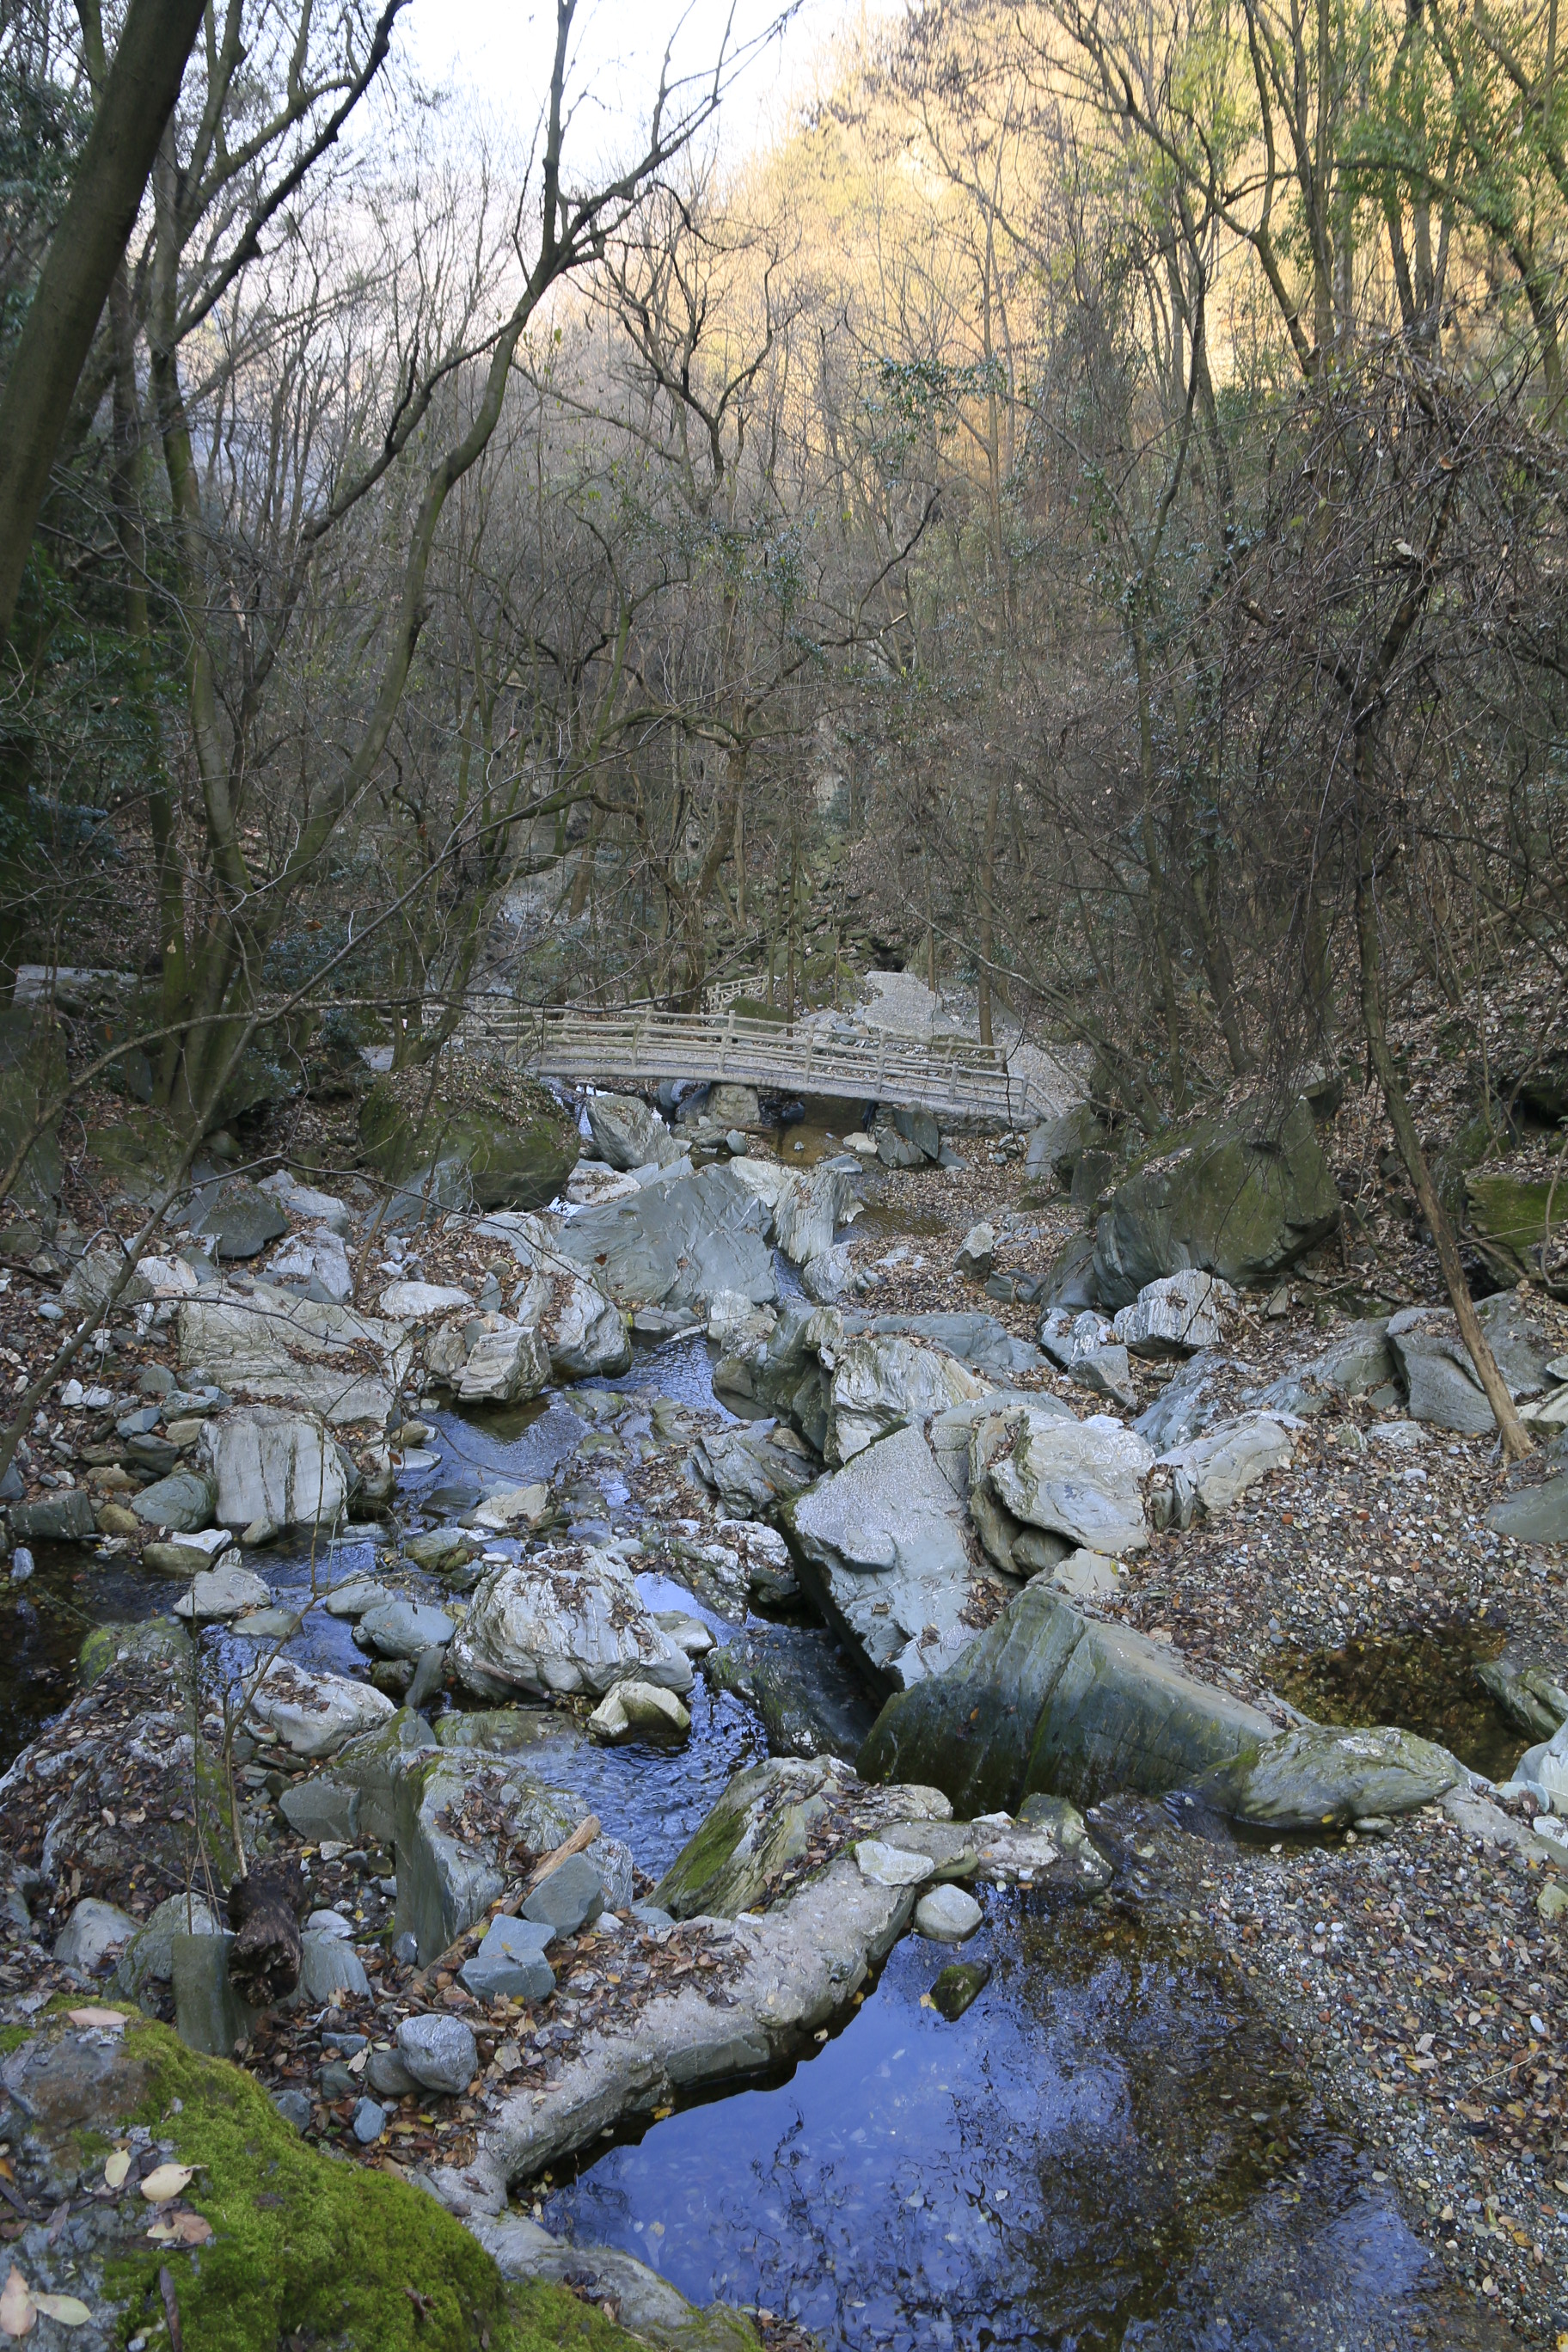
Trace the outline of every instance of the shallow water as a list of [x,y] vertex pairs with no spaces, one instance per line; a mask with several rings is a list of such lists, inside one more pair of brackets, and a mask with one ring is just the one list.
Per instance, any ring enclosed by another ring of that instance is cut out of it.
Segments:
[[1296,1706],[1322,1721],[1359,1727],[1394,1724],[1444,1745],[1472,1769],[1499,1782],[1507,1780],[1530,1742],[1481,1682],[1476,1667],[1499,1656],[1506,1644],[1503,1633],[1459,1624],[1405,1635],[1356,1639],[1338,1648],[1285,1659],[1279,1670],[1278,1686]]
[[956,2024],[921,2002],[951,1953],[910,1937],[895,1948],[878,1984],[847,2028],[781,2081],[684,2109],[546,2193],[544,2226],[582,2244],[614,2243],[650,2263],[692,2299],[758,2303],[843,2347],[1012,2344],[1091,2347],[1188,2343],[1214,2347],[1380,2345],[1447,2302],[1434,2266],[1342,2134],[1324,2119],[1275,2032],[1234,2002],[1205,1969],[1174,1958],[1145,1924],[991,1891],[986,1926],[964,1952],[991,1961],[991,1982]]

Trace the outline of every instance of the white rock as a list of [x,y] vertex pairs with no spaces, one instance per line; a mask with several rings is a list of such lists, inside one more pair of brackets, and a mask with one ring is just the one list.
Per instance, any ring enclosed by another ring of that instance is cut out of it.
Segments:
[[803,1265],[831,1249],[853,1193],[850,1171],[825,1160],[808,1171],[790,1171],[787,1185],[774,1207],[775,1234],[780,1249],[795,1265]]
[[992,1454],[992,1419],[976,1424],[972,1448],[972,1485],[984,1478],[988,1490],[1016,1519],[1060,1536],[1075,1546],[1114,1558],[1146,1548],[1149,1538],[1139,1483],[1154,1459],[1146,1443],[1110,1416],[1094,1415],[1080,1423],[1046,1420],[1026,1412],[1018,1413],[1019,1432],[1010,1452]]
[[549,1487],[542,1482],[533,1482],[524,1486],[495,1491],[487,1496],[473,1515],[473,1524],[479,1528],[499,1533],[521,1522],[531,1528],[539,1525],[547,1515],[550,1507]]
[[1215,1517],[1271,1470],[1288,1467],[1294,1457],[1290,1433],[1279,1420],[1261,1414],[1249,1414],[1220,1423],[1185,1446],[1160,1457],[1162,1464],[1173,1471],[1175,1523],[1186,1528],[1198,1516]]
[[725,1353],[751,1362],[760,1362],[777,1321],[776,1310],[769,1304],[754,1304],[741,1293],[724,1290],[712,1299],[708,1315],[707,1338]]
[[836,1464],[846,1463],[888,1433],[986,1394],[990,1384],[938,1347],[900,1336],[865,1333],[824,1348],[819,1360],[832,1370],[826,1458]]
[[1224,1341],[1223,1311],[1236,1306],[1236,1293],[1226,1282],[1204,1271],[1188,1270],[1158,1279],[1141,1289],[1137,1300],[1119,1312],[1114,1320],[1115,1339],[1134,1354],[1147,1358],[1185,1357]]
[[691,1727],[689,1711],[673,1691],[639,1679],[616,1682],[588,1718],[588,1730],[593,1737],[610,1745],[641,1735],[674,1734],[683,1736]]
[[305,1931],[337,1937],[342,1939],[353,1941],[354,1930],[352,1922],[337,1910],[328,1908],[313,1910],[305,1923]]
[[638,1679],[683,1693],[694,1679],[689,1657],[662,1632],[644,1604],[623,1559],[616,1552],[570,1546],[546,1549],[517,1563],[496,1568],[480,1584],[447,1654],[461,1683],[484,1696],[589,1693],[601,1696],[620,1680]]
[[115,1906],[93,1897],[79,1901],[54,1944],[54,1958],[58,1963],[91,1974],[110,1953],[121,1949],[138,1931],[139,1922]]
[[313,1414],[274,1404],[241,1405],[204,1422],[196,1442],[196,1465],[214,1481],[216,1491],[215,1517],[228,1528],[240,1528],[262,1522],[278,1528],[334,1522],[348,1500],[349,1480],[335,1445],[323,1423]]
[[969,1938],[984,1922],[983,1907],[971,1895],[956,1885],[944,1883],[919,1900],[912,1918],[916,1932],[928,1939],[954,1945]]
[[378,1303],[382,1313],[410,1322],[420,1322],[455,1310],[472,1310],[475,1302],[468,1292],[455,1286],[436,1284],[416,1280],[396,1280],[387,1285],[381,1292]]
[[296,1234],[281,1244],[268,1264],[268,1276],[280,1281],[316,1282],[332,1303],[341,1304],[353,1297],[353,1272],[342,1238],[324,1229],[313,1234]]
[[466,1359],[453,1384],[462,1402],[519,1402],[537,1394],[550,1381],[552,1368],[547,1341],[540,1328],[499,1315],[489,1314],[477,1318],[480,1329],[468,1333]]
[[351,1229],[352,1216],[344,1202],[339,1197],[298,1183],[287,1171],[279,1171],[261,1181],[259,1189],[273,1194],[290,1216],[307,1224],[320,1224],[340,1235],[346,1235]]
[[936,1866],[928,1856],[872,1839],[860,1839],[854,1848],[857,1864],[864,1879],[882,1887],[900,1887],[920,1885],[931,1876]]
[[1071,1597],[1080,1599],[1110,1599],[1118,1592],[1121,1580],[1114,1561],[1099,1553],[1081,1549],[1072,1553],[1050,1572],[1052,1583]]
[[317,1412],[332,1424],[371,1420],[384,1426],[413,1355],[403,1326],[258,1282],[252,1292],[240,1292],[226,1283],[211,1283],[179,1306],[180,1360],[205,1367],[216,1382],[229,1393]]
[[193,1578],[191,1587],[174,1602],[174,1614],[199,1622],[220,1622],[269,1604],[272,1595],[263,1580],[234,1559],[212,1570],[199,1570]]
[[296,1754],[309,1758],[331,1755],[356,1733],[373,1728],[395,1710],[392,1700],[371,1685],[325,1672],[308,1671],[281,1657],[273,1661],[251,1688],[247,1711]]
[[153,1255],[138,1260],[137,1274],[155,1300],[176,1299],[194,1295],[200,1286],[195,1271],[186,1261],[172,1257]]

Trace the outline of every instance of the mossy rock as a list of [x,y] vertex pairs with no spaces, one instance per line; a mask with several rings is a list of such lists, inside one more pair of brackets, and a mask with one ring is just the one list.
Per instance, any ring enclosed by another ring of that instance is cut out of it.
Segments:
[[422,1179],[439,1161],[458,1161],[466,1167],[476,1202],[482,1210],[539,1208],[557,1195],[576,1161],[581,1140],[573,1121],[543,1087],[520,1075],[465,1057],[447,1057],[437,1076],[434,1092],[428,1069],[390,1074],[375,1081],[358,1113],[361,1141],[368,1164],[389,1183],[405,1184]]
[[509,2285],[479,2242],[426,2192],[392,2174],[322,2155],[297,2136],[257,2084],[237,2067],[186,2051],[171,2031],[128,2008],[121,2036],[82,2033],[68,2021],[69,1995],[54,2006],[12,2056],[28,2084],[37,2129],[58,2172],[96,2160],[129,2126],[142,2122],[195,2173],[179,2205],[205,2216],[215,2234],[199,2251],[171,2250],[145,2238],[149,2211],[133,2192],[100,2210],[102,2233],[56,2287],[114,2312],[114,2341],[165,2330],[161,2272],[171,2279],[184,2345],[206,2352],[269,2352],[301,2340],[324,2352],[628,2352],[636,2340],[563,2289],[542,2282]]
[[184,1673],[190,1666],[194,1654],[190,1638],[182,1626],[173,1618],[155,1617],[135,1622],[109,1622],[94,1628],[84,1640],[79,1654],[79,1672],[82,1688],[89,1688],[121,1659],[134,1663],[168,1663]]
[[1552,1179],[1524,1179],[1494,1168],[1480,1168],[1465,1174],[1465,1192],[1469,1225],[1481,1255],[1495,1279],[1510,1287],[1528,1276],[1560,1293],[1568,1281],[1568,1179],[1557,1181],[1554,1196]]
[[1199,1120],[1162,1136],[1121,1184],[1096,1228],[1094,1264],[1100,1305],[1110,1313],[1132,1302],[1145,1284],[1187,1268],[1206,1269],[1238,1287],[1271,1281],[1335,1228],[1341,1213],[1338,1194],[1307,1100],[1298,1097],[1282,1118],[1257,1104],[1243,1106],[1234,1116]]

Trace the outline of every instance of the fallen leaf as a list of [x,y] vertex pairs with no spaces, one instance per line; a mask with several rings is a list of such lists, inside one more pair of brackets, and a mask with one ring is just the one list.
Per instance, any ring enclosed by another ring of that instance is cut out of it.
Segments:
[[146,2234],[149,2239],[161,2243],[194,2246],[207,2243],[215,2234],[211,2224],[203,2215],[186,2210],[162,2217],[151,2225]]
[[68,2014],[70,2021],[79,2026],[111,2031],[123,2031],[127,2021],[125,2014],[120,2011],[99,2007],[89,2007],[71,2010]]
[[43,2315],[68,2327],[79,2326],[90,2323],[91,2314],[88,2305],[76,2296],[53,2294],[35,2292],[32,2298],[37,2310]]
[[141,2193],[144,2199],[153,2203],[164,2202],[182,2193],[193,2177],[193,2168],[171,2163],[160,2165],[140,2182]]
[[0,2332],[14,2338],[19,2338],[30,2331],[36,2323],[37,2313],[26,2282],[17,2268],[13,2264],[4,2288],[0,2293]]
[[117,2190],[123,2186],[129,2171],[131,2159],[129,2152],[124,2149],[116,2149],[107,2158],[104,2168],[105,2183],[111,2189]]

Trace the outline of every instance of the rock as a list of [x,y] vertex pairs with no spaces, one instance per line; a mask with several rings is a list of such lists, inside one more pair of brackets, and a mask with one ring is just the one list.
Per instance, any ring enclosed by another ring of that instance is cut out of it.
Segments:
[[555,1937],[571,1937],[599,1916],[605,1906],[605,1887],[601,1875],[585,1854],[572,1854],[552,1870],[519,1907],[522,1918],[549,1927]]
[[966,1234],[955,1258],[955,1271],[962,1276],[981,1283],[985,1281],[993,1270],[996,1246],[995,1228],[984,1221],[973,1224]]
[[423,1649],[414,1662],[414,1675],[404,1696],[404,1705],[414,1712],[423,1712],[444,1687],[446,1679],[447,1654],[445,1647],[433,1644]]
[[309,1671],[279,1657],[267,1666],[251,1689],[247,1711],[293,1753],[308,1759],[333,1754],[353,1738],[381,1724],[395,1713],[391,1701],[369,1685],[325,1672]]
[[1071,1238],[1062,1248],[1048,1269],[1037,1295],[1038,1302],[1048,1310],[1058,1310],[1069,1315],[1098,1307],[1100,1303],[1094,1262],[1093,1237],[1080,1234]]
[[1172,1472],[1173,1523],[1185,1529],[1198,1517],[1215,1517],[1270,1471],[1289,1467],[1294,1456],[1290,1433],[1279,1421],[1264,1414],[1247,1414],[1216,1423],[1207,1433],[1160,1457],[1160,1464]]
[[360,1790],[321,1777],[312,1777],[285,1788],[278,1801],[284,1818],[300,1838],[314,1844],[333,1840],[353,1846],[360,1833]]
[[1388,1318],[1375,1318],[1356,1323],[1349,1333],[1304,1369],[1314,1381],[1349,1397],[1363,1394],[1382,1387],[1395,1379],[1395,1363],[1387,1340]]
[[1108,1416],[1096,1415],[1076,1424],[1025,1412],[1003,1415],[1000,1433],[990,1421],[976,1422],[971,1450],[971,1491],[984,1488],[1015,1520],[1064,1538],[1069,1548],[1087,1549],[1113,1559],[1146,1548],[1149,1538],[1138,1484],[1153,1459],[1143,1440]]
[[822,1251],[804,1263],[801,1268],[801,1283],[807,1297],[818,1305],[836,1306],[845,1297],[857,1294],[863,1286],[847,1243]]
[[1463,1780],[1463,1769],[1446,1749],[1399,1728],[1351,1729],[1309,1725],[1292,1728],[1251,1746],[1192,1783],[1192,1794],[1201,1803],[1229,1818],[1279,1832],[1305,1832],[1346,1824],[1368,1817],[1393,1817],[1434,1801]]
[[35,1502],[11,1504],[9,1513],[12,1535],[20,1546],[40,1541],[83,1542],[93,1540],[99,1532],[91,1501],[85,1488],[74,1487],[40,1497]]
[[831,1377],[826,1456],[832,1463],[845,1463],[890,1432],[984,1393],[984,1383],[941,1349],[913,1339],[869,1333],[820,1349],[820,1360]]
[[853,1178],[845,1168],[826,1160],[808,1171],[791,1171],[774,1210],[774,1229],[778,1246],[793,1264],[803,1266],[831,1250],[853,1194]]
[[387,2119],[385,2109],[370,2097],[363,2095],[356,2103],[352,2115],[352,2126],[356,2142],[362,2146],[372,2146],[383,2136]]
[[540,1208],[558,1194],[576,1162],[581,1142],[574,1125],[544,1087],[510,1071],[490,1077],[471,1055],[464,1055],[460,1096],[443,1101],[439,1082],[433,1100],[426,1072],[413,1074],[419,1115],[399,1101],[399,1080],[379,1077],[360,1106],[359,1129],[367,1160],[390,1183],[418,1188],[430,1170],[446,1160],[465,1171],[474,1202],[481,1210]]
[[379,1295],[378,1305],[381,1314],[407,1322],[423,1323],[453,1311],[470,1312],[474,1303],[468,1293],[457,1286],[429,1283],[420,1280],[395,1280],[385,1286]]
[[143,1566],[160,1572],[189,1579],[193,1574],[214,1564],[222,1553],[232,1548],[235,1539],[231,1531],[224,1528],[185,1531],[171,1541],[144,1543],[142,1557]]
[[396,2053],[406,2071],[420,2086],[437,2095],[461,2096],[479,2070],[478,2050],[473,2033],[459,2019],[429,2013],[403,2020],[395,2033]]
[[312,1234],[294,1234],[273,1257],[268,1267],[268,1279],[311,1286],[313,1296],[338,1305],[353,1299],[353,1276],[343,1240],[329,1231]]
[[938,1886],[919,1900],[914,1913],[913,1923],[916,1932],[931,1941],[957,1944],[973,1936],[984,1921],[981,1905],[958,1886],[949,1884]]
[[735,1693],[762,1717],[770,1755],[805,1757],[831,1755],[850,1762],[863,1742],[876,1711],[861,1680],[828,1633],[814,1626],[757,1625],[738,1635],[703,1659],[702,1673],[713,1690]]
[[937,1121],[928,1110],[900,1106],[889,1112],[879,1109],[874,1125],[878,1153],[889,1167],[911,1167],[936,1162],[942,1155],[942,1139]]
[[1222,1310],[1234,1307],[1237,1298],[1229,1285],[1209,1274],[1189,1271],[1159,1278],[1142,1287],[1135,1302],[1116,1314],[1113,1327],[1116,1339],[1131,1353],[1148,1359],[1184,1359],[1223,1342]]
[[279,1198],[291,1218],[305,1224],[321,1226],[333,1234],[346,1236],[351,1231],[353,1220],[345,1202],[339,1197],[300,1183],[288,1170],[280,1170],[261,1181],[259,1189]]
[[1518,1541],[1534,1544],[1568,1544],[1568,1472],[1559,1472],[1535,1486],[1521,1488],[1490,1507],[1487,1514],[1487,1525],[1500,1534]]
[[874,1839],[860,1839],[854,1847],[856,1862],[862,1876],[873,1885],[888,1887],[903,1887],[921,1885],[933,1875],[934,1865],[926,1854]]
[[[1496,1426],[1451,1309],[1434,1307],[1405,1309],[1389,1320],[1386,1340],[1407,1387],[1407,1409],[1413,1420],[1462,1433],[1481,1434]],[[1511,1293],[1502,1292],[1479,1303],[1476,1310],[1511,1398],[1517,1402],[1540,1392],[1547,1383],[1548,1349],[1539,1327],[1532,1322]]]
[[302,2135],[310,2126],[312,2111],[309,2095],[296,2088],[287,2088],[271,2093],[272,2102],[279,2116],[291,2130]]
[[371,1990],[364,1968],[353,1946],[336,1934],[307,1929],[301,1933],[301,1964],[298,1988],[301,2000],[311,2005],[329,2004],[343,1995],[353,1998],[368,1998]]
[[682,1176],[673,1174],[645,1185],[635,1199],[579,1213],[563,1232],[561,1249],[619,1304],[697,1309],[722,1292],[738,1292],[758,1304],[777,1297],[776,1276],[764,1237],[769,1223],[767,1209],[728,1163]]
[[970,2008],[989,1981],[992,1971],[989,1962],[954,1963],[942,1970],[931,1987],[931,2000],[940,2014],[950,2022],[956,2022]]
[[603,1162],[580,1160],[567,1181],[563,1197],[568,1204],[578,1208],[601,1207],[618,1200],[635,1197],[640,1187],[638,1178],[629,1173],[617,1172]]
[[384,1427],[412,1356],[401,1326],[258,1283],[249,1294],[215,1283],[179,1307],[179,1336],[182,1364],[205,1367],[211,1380],[228,1393],[316,1412],[332,1425],[367,1420]]
[[456,1621],[437,1607],[394,1598],[373,1606],[361,1615],[354,1637],[356,1646],[372,1649],[381,1657],[417,1660],[426,1649],[446,1647],[456,1631]]
[[1004,1379],[1039,1369],[1039,1356],[1027,1343],[1014,1337],[995,1316],[974,1310],[903,1316],[889,1315],[868,1318],[848,1313],[840,1319],[847,1338],[866,1329],[877,1335],[896,1335],[938,1345],[976,1372]]
[[474,2214],[467,2224],[495,2260],[503,2277],[570,2282],[572,2294],[617,2311],[619,2326],[665,2352],[755,2352],[756,2336],[747,2317],[720,2303],[703,2308],[690,2304],[659,2273],[619,2248],[558,2240],[516,2211],[509,2211],[494,2218]]
[[197,1468],[213,1483],[215,1516],[227,1528],[241,1528],[260,1520],[279,1529],[332,1523],[341,1516],[349,1499],[350,1477],[323,1423],[316,1415],[280,1405],[239,1406],[204,1421],[196,1444]]
[[[89,1250],[72,1268],[60,1288],[60,1303],[68,1307],[95,1313],[104,1306],[126,1265],[126,1255],[118,1247],[101,1246]],[[154,1295],[137,1266],[118,1296],[120,1306],[128,1308],[145,1302]]]
[[847,1466],[784,1506],[781,1517],[795,1552],[802,1588],[862,1659],[881,1687],[903,1688],[935,1671],[968,1641],[971,1628],[965,1621],[978,1584],[965,1545],[963,1510],[919,1429],[905,1428],[858,1453]]
[[111,1953],[117,1953],[138,1934],[139,1921],[111,1904],[93,1898],[83,1898],[76,1904],[68,1921],[55,1941],[53,1957],[58,1963],[91,1975]]
[[626,1315],[603,1291],[574,1271],[553,1270],[547,1275],[538,1323],[546,1341],[554,1375],[561,1380],[615,1378],[629,1370],[633,1356]]
[[552,1377],[548,1344],[537,1326],[519,1322],[500,1314],[471,1312],[465,1318],[453,1318],[436,1336],[441,1352],[433,1342],[426,1349],[426,1368],[437,1377],[448,1381],[462,1402],[517,1403],[539,1393]]
[[555,1931],[548,1924],[500,1915],[492,1922],[477,1951],[459,1970],[464,1986],[476,1999],[488,2001],[502,1997],[534,2001],[544,2000],[554,1990],[554,1976],[544,1952]]
[[247,1180],[233,1177],[199,1196],[199,1210],[190,1227],[193,1235],[210,1241],[218,1258],[234,1261],[251,1258],[289,1231],[288,1219],[276,1199]]
[[1118,1344],[1084,1350],[1075,1357],[1070,1367],[1070,1376],[1077,1384],[1131,1411],[1136,1406],[1136,1393],[1131,1379],[1127,1349]]
[[1026,1149],[1026,1173],[1033,1181],[1053,1177],[1064,1191],[1071,1187],[1079,1160],[1086,1151],[1104,1152],[1109,1139],[1106,1129],[1089,1103],[1080,1103],[1056,1118],[1043,1121],[1031,1131]]
[[476,1549],[476,1539],[461,1528],[443,1528],[405,1538],[403,1549],[407,1558],[427,1571],[440,1572],[466,1564]]
[[330,1589],[323,1597],[322,1605],[328,1614],[337,1618],[356,1619],[368,1609],[381,1601],[394,1597],[390,1591],[373,1577],[353,1572],[345,1581]]
[[1026,1795],[1038,1790],[1086,1803],[1125,1787],[1160,1795],[1274,1734],[1269,1717],[1225,1692],[1192,1679],[1168,1650],[1124,1628],[1086,1620],[1042,1578],[1031,1583],[945,1672],[889,1699],[858,1760],[863,1778],[917,1780],[942,1788],[962,1813],[973,1817],[1000,1809],[1016,1810]]
[[535,1481],[522,1486],[490,1491],[472,1516],[476,1527],[499,1532],[521,1525],[529,1532],[540,1526],[551,1512],[550,1488],[542,1482]]
[[228,1959],[236,1938],[229,1933],[191,1935],[176,1930],[170,1940],[170,1965],[177,2032],[182,2042],[199,2053],[228,2060],[252,2036],[258,2014],[241,2000],[228,1979]]
[[1528,1277],[1543,1284],[1559,1276],[1562,1242],[1561,1189],[1549,1175],[1533,1179],[1490,1168],[1475,1168],[1464,1172],[1464,1189],[1468,1225],[1490,1275],[1510,1288]]
[[664,1634],[642,1602],[623,1558],[616,1552],[561,1545],[532,1555],[524,1562],[495,1569],[479,1585],[449,1653],[458,1680],[483,1697],[503,1697],[521,1690],[540,1696],[584,1692],[601,1697],[616,1681],[637,1678],[681,1693],[690,1688],[693,1672],[685,1653]]
[[200,1532],[211,1525],[216,1498],[216,1482],[202,1471],[178,1470],[145,1487],[132,1498],[132,1510],[143,1524],[189,1533]]
[[175,1615],[198,1622],[220,1622],[240,1616],[248,1610],[265,1608],[271,1601],[271,1592],[263,1580],[231,1556],[215,1569],[198,1572],[192,1580],[191,1588],[173,1602]]
[[[396,1928],[415,1937],[420,1963],[426,1966],[489,1910],[506,1885],[516,1847],[546,1853],[566,1840],[586,1817],[586,1808],[575,1798],[531,1780],[512,1760],[468,1750],[434,1749],[384,1759],[380,1787],[390,1790],[397,1864]],[[377,1803],[386,1801],[367,1787],[361,1828],[373,1832]]]
[[138,2000],[149,1983],[170,1983],[173,1973],[173,1943],[175,1936],[211,1937],[225,1933],[224,1925],[204,1899],[194,1895],[181,1894],[164,1899],[137,1929],[121,1952],[115,1974],[116,1990],[126,1998]]
[[1338,1224],[1339,1199],[1307,1102],[1300,1097],[1281,1120],[1263,1104],[1247,1105],[1233,1115],[1200,1120],[1159,1138],[1138,1169],[1119,1184],[1110,1206],[1096,1223],[1094,1279],[1101,1305],[1114,1311],[1131,1305],[1147,1284],[1189,1269],[1208,1270],[1237,1287],[1269,1280],[1287,1269]]
[[1216,1389],[1216,1376],[1226,1360],[1214,1350],[1201,1352],[1181,1367],[1150,1407],[1131,1425],[1155,1454],[1183,1446],[1207,1429],[1223,1408]]
[[739,1293],[726,1292],[719,1294],[710,1303],[707,1322],[707,1338],[728,1354],[744,1357],[751,1355],[760,1358],[778,1319],[772,1305],[757,1305]]
[[1121,1582],[1115,1562],[1087,1549],[1071,1553],[1048,1572],[1056,1588],[1074,1599],[1100,1601],[1115,1599]]
[[658,1113],[634,1097],[595,1093],[588,1097],[585,1108],[592,1139],[602,1160],[614,1171],[626,1171],[654,1163],[666,1166],[681,1157],[681,1149]]
[[769,1421],[703,1433],[693,1450],[699,1472],[719,1495],[727,1510],[738,1513],[767,1510],[809,1486],[816,1475],[816,1467],[794,1432]]
[[652,1902],[679,1920],[701,1915],[734,1917],[760,1905],[789,1864],[806,1853],[813,1829],[826,1817],[829,1804],[854,1785],[854,1774],[832,1758],[811,1759],[776,1759],[737,1774],[653,1891]]
[[690,1714],[673,1691],[639,1680],[625,1680],[616,1683],[588,1718],[589,1735],[606,1744],[618,1744],[636,1737],[684,1736],[690,1728]]

